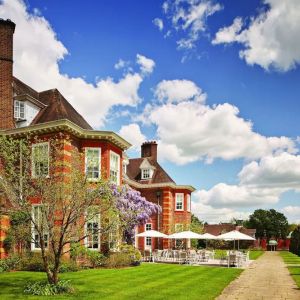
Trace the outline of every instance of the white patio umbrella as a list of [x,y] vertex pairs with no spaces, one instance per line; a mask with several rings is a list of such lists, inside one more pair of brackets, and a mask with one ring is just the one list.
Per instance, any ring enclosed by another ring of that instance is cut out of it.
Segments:
[[146,231],[145,231],[141,233],[134,235],[137,237],[145,237],[162,238],[168,238],[168,235],[165,234],[155,230],[148,230]]
[[213,240],[217,239],[217,236],[207,233],[203,233],[205,234],[201,234],[201,238],[198,239]]
[[168,236],[168,238],[173,239],[200,239],[201,237],[201,235],[197,233],[190,231],[184,231],[176,233],[175,233]]
[[198,239],[201,239],[206,240],[206,249],[207,247],[207,240],[216,240],[217,238],[216,236],[208,233],[203,233],[205,234],[201,234],[201,238]]
[[[200,234],[190,231],[181,231],[183,232],[179,232],[169,235],[168,238],[171,239],[188,239],[186,240],[195,239],[199,239],[200,235]],[[190,247],[190,241],[188,241],[188,247]]]
[[238,241],[238,249],[239,247],[239,241],[242,240],[254,240],[256,239],[248,235],[244,234],[239,231],[235,230],[232,231],[228,232],[220,235],[216,237],[217,239],[222,240],[229,240]]

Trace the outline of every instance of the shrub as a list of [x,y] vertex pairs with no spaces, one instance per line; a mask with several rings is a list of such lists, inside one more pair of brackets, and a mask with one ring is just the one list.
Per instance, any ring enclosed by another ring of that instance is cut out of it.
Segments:
[[290,243],[289,251],[299,256],[300,256],[300,226],[298,226],[292,233]]
[[101,253],[94,251],[88,249],[86,253],[87,255],[87,259],[89,260],[90,264],[91,267],[94,268],[98,267],[103,266],[107,258]]
[[14,270],[18,269],[20,262],[20,258],[18,256],[14,255],[12,255],[7,258],[0,260],[0,273],[2,272]]
[[[42,258],[40,253],[30,253],[26,256],[25,256],[21,259],[20,268],[22,270],[29,271],[44,272],[45,270]],[[62,273],[78,271],[79,269],[76,263],[76,262],[69,260],[62,260],[59,272]],[[50,256],[49,263],[51,268],[53,265],[53,260]]]
[[136,266],[140,264],[141,256],[141,254],[138,249],[135,248],[131,245],[124,244],[120,246],[120,252],[111,253],[109,257],[107,259],[105,263],[106,266],[112,268],[122,267],[131,266]]
[[21,270],[30,271],[34,271],[41,272],[45,271],[44,265],[40,253],[38,253],[32,252],[34,253],[30,253],[22,258],[21,263]]
[[134,247],[133,245],[123,244],[120,247],[120,251],[124,253],[127,253],[130,257],[131,255],[132,261],[140,261],[142,257],[142,256],[139,250]]
[[69,293],[73,293],[75,291],[74,290],[70,284],[70,280],[62,280],[57,283],[57,285],[51,284],[47,282],[39,282],[29,283],[25,286],[24,291],[25,294],[35,295],[44,296],[49,296],[53,295]]
[[130,266],[132,263],[132,259],[127,253],[118,252],[110,254],[105,263],[106,266],[110,268],[114,268],[121,267]]
[[67,261],[63,261],[60,266],[59,273],[74,272],[78,271],[79,269],[79,268],[76,262],[69,260]]

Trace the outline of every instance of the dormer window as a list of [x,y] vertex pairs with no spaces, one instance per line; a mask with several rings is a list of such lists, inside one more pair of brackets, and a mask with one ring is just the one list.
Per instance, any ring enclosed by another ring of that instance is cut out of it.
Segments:
[[15,119],[21,120],[25,120],[25,103],[22,101],[15,100],[14,105],[14,115]]
[[148,180],[152,178],[154,173],[155,167],[152,165],[150,163],[146,157],[141,164],[140,166],[141,174],[141,180]]
[[142,172],[142,179],[150,179],[151,178],[150,175],[150,169],[143,169]]

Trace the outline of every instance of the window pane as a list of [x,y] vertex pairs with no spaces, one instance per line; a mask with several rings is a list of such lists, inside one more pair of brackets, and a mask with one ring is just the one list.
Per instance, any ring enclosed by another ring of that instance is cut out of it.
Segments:
[[99,179],[100,177],[100,149],[96,148],[97,149],[86,149],[86,172],[87,178],[92,179]]
[[[32,225],[32,229],[33,245],[34,249],[39,249],[41,248],[40,241],[40,236],[37,230],[36,226],[38,227],[39,231],[43,231],[44,241],[45,248],[47,248],[49,243],[49,237],[47,227],[46,216],[43,212],[43,206],[41,205],[36,205],[32,207],[32,214],[33,220],[36,225],[37,226]],[[43,223],[43,219],[44,217],[44,221]]]
[[118,184],[119,184],[119,155],[115,154],[117,153],[110,152],[110,180],[115,183]]
[[183,210],[183,194],[176,194],[176,210]]
[[44,176],[48,176],[49,174],[49,147],[48,143],[45,143],[41,144],[37,144],[33,145],[33,175],[37,177]]
[[95,212],[91,207],[91,209],[88,213],[87,217],[86,230],[86,236],[87,234],[86,240],[86,244],[87,248],[94,249],[99,249],[100,245],[100,215],[95,213]]

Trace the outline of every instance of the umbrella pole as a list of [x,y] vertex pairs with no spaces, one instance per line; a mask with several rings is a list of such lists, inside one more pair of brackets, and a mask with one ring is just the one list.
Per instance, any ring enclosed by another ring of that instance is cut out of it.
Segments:
[[238,241],[238,251],[239,249],[239,239]]

